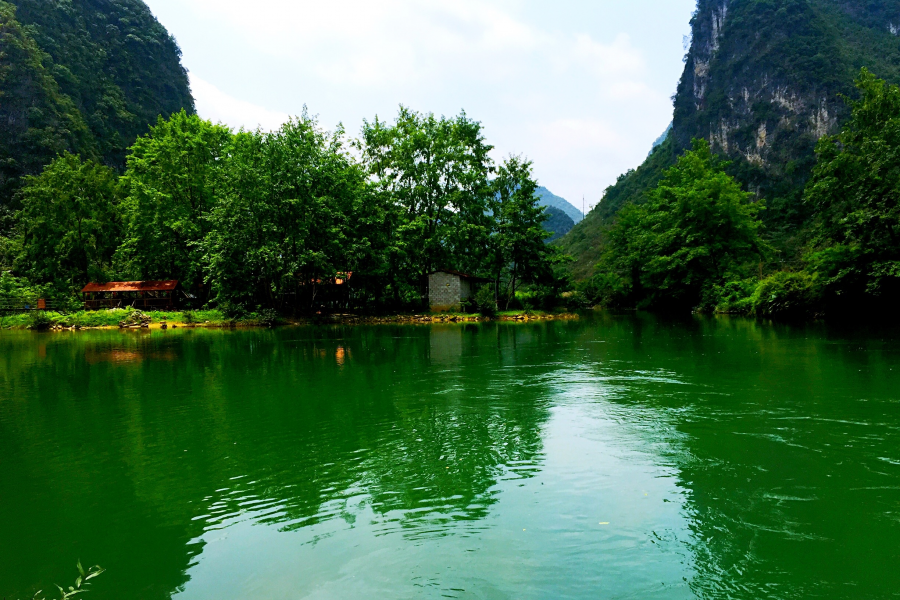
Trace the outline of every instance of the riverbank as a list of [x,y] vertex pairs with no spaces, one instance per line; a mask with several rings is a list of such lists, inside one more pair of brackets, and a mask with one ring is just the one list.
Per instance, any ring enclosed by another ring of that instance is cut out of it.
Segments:
[[55,331],[67,331],[130,328],[141,329],[269,327],[275,325],[353,325],[470,323],[490,321],[515,322],[525,322],[545,320],[569,320],[578,318],[576,314],[562,312],[558,313],[542,311],[503,311],[492,317],[486,317],[479,314],[453,313],[434,313],[404,314],[377,316],[349,314],[337,314],[319,315],[303,318],[281,318],[268,314],[253,313],[237,318],[229,318],[217,310],[174,312],[155,311],[144,313],[119,309],[97,311],[85,311],[69,314],[50,312],[34,313],[0,316],[0,330],[13,330],[36,329]]

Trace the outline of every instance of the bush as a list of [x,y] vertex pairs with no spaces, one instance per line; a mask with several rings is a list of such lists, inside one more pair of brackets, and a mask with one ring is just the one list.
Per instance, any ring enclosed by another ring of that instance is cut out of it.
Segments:
[[193,311],[188,310],[183,312],[181,316],[182,323],[189,325],[197,322],[196,313]]
[[53,324],[53,320],[49,314],[42,310],[35,310],[29,314],[29,329],[36,330],[48,330]]
[[627,304],[633,287],[626,279],[615,273],[599,272],[590,279],[580,284],[578,291],[582,293],[587,304],[592,307],[598,305],[606,307],[615,307]]
[[234,321],[246,316],[248,312],[247,308],[242,304],[226,301],[219,304],[219,309],[220,311],[226,319]]
[[496,315],[498,311],[493,285],[485,285],[479,289],[474,298],[478,310],[484,317],[492,317]]
[[697,308],[702,312],[713,312],[725,314],[748,314],[753,312],[752,297],[759,282],[753,279],[731,281],[721,286],[715,285],[705,289],[702,295],[701,305]]
[[793,317],[808,316],[813,313],[818,303],[819,295],[813,277],[806,273],[779,272],[765,279],[759,283],[751,299],[753,308],[758,315],[773,317]]
[[275,326],[281,322],[281,318],[279,314],[276,310],[272,309],[264,309],[259,312],[259,319],[262,324],[269,327]]
[[588,297],[583,291],[578,290],[569,292],[563,294],[563,299],[567,310],[572,312],[582,310],[588,310],[592,308],[593,304]]
[[549,311],[554,309],[560,305],[562,299],[560,290],[557,287],[541,285],[534,287],[530,295],[531,303],[531,307],[540,310]]

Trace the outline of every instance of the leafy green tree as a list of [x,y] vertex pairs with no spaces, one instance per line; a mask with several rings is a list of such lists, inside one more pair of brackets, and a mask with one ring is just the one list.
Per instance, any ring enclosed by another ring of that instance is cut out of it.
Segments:
[[817,212],[817,238],[811,262],[832,301],[841,297],[849,301],[863,301],[896,296],[900,291],[900,86],[887,84],[863,68],[857,82],[862,98],[851,102],[852,116],[839,135],[822,138],[817,148],[818,162],[806,191],[806,200]]
[[367,182],[364,170],[353,162],[342,147],[343,130],[330,135],[320,129],[316,121],[305,115],[299,119],[291,120],[275,133],[241,133],[236,136],[230,154],[224,163],[221,200],[209,215],[210,230],[204,241],[208,278],[219,301],[249,307],[253,305],[279,306],[283,308],[308,309],[321,299],[322,283],[347,278],[347,273],[354,273],[351,283],[363,276],[376,277],[384,260],[382,253],[386,235],[384,224],[384,203]]
[[119,257],[123,269],[137,279],[179,279],[187,289],[202,284],[204,277],[204,253],[200,245],[210,231],[208,217],[217,203],[223,162],[233,137],[230,130],[182,111],[165,120],[161,118],[149,134],[138,139],[132,148],[124,181],[127,196],[121,204],[125,234]]
[[765,249],[759,235],[760,224],[757,217],[761,206],[750,193],[743,192],[737,182],[723,171],[727,165],[716,158],[705,141],[695,139],[692,150],[681,156],[674,167],[668,170],[656,189],[650,192],[645,204],[629,206],[621,212],[609,233],[606,253],[600,266],[603,271],[630,279],[632,300],[660,307],[696,306],[705,288],[723,283],[751,262],[759,259]]
[[498,169],[496,176],[492,181],[494,193],[489,203],[492,220],[492,234],[489,241],[489,267],[494,278],[498,296],[503,282],[507,308],[514,297],[518,286],[523,283],[535,283],[546,281],[551,275],[554,250],[544,242],[551,234],[544,229],[543,225],[548,216],[536,195],[538,185],[533,176],[532,162],[511,155]]
[[83,161],[77,156],[66,153],[51,163],[41,175],[28,178],[22,193],[23,207],[18,217],[21,250],[17,263],[18,271],[27,274],[34,283],[50,283],[62,290],[78,290],[91,280],[106,280],[111,272],[113,256],[120,242],[120,227],[117,215],[118,193],[118,179],[114,171],[93,161]]
[[468,118],[465,112],[454,118],[424,115],[402,107],[393,126],[378,120],[364,122],[361,147],[364,162],[370,174],[402,210],[402,221],[398,223],[396,244],[390,256],[390,267],[398,292],[404,282],[422,285],[428,273],[439,268],[478,270],[483,259],[490,222],[486,207],[492,192],[489,177],[493,168],[489,153],[492,148],[485,142],[481,124]]

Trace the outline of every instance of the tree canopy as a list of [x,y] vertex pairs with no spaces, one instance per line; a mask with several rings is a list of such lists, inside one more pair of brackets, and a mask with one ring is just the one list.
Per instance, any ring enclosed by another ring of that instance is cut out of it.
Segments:
[[121,239],[118,215],[118,181],[114,171],[93,161],[82,161],[79,157],[67,153],[50,164],[41,175],[29,178],[24,189],[23,208],[19,217],[21,241],[21,252],[16,263],[31,280],[48,283],[64,289],[79,288],[89,281],[106,279],[113,271],[113,257]]
[[724,171],[727,164],[716,158],[705,141],[696,139],[692,149],[680,157],[675,166],[667,171],[657,187],[649,193],[645,203],[628,205],[620,212],[610,232],[606,252],[600,264],[601,271],[621,277],[629,286],[631,299],[638,303],[664,308],[697,307],[706,289],[723,284],[731,277],[736,277],[747,264],[760,258],[764,247],[759,236],[760,223],[757,217],[761,207],[752,194],[742,191],[738,183]]
[[816,243],[810,260],[830,295],[864,301],[900,293],[900,86],[887,84],[864,69],[856,82],[862,98],[850,102],[853,115],[838,135],[823,138],[817,147],[818,163],[806,192],[806,200],[816,211]]
[[177,279],[193,297],[237,312],[265,308],[300,312],[345,308],[382,309],[422,308],[426,300],[428,273],[438,269],[464,270],[495,280],[511,299],[522,284],[541,283],[552,277],[553,252],[544,242],[546,213],[540,204],[530,162],[514,156],[495,169],[479,123],[462,114],[454,118],[424,115],[402,108],[395,123],[369,122],[352,148],[342,127],[329,133],[305,113],[273,132],[234,131],[182,111],[159,121],[131,147],[125,172],[120,176],[100,163],[66,154],[26,182],[17,219],[18,269],[38,284],[50,284],[69,294],[93,279]]

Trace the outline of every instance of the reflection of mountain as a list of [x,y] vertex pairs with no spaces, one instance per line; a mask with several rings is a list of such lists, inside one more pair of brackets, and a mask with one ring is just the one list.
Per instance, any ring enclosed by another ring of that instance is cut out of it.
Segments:
[[[140,598],[166,598],[186,582],[187,567],[203,549],[202,533],[250,511],[256,519],[291,531],[335,518],[354,519],[353,509],[334,510],[334,505],[359,496],[385,523],[383,533],[416,537],[453,534],[447,523],[483,519],[498,498],[491,490],[500,477],[528,477],[541,458],[540,430],[548,415],[537,390],[507,392],[513,374],[489,374],[466,357],[486,352],[498,361],[516,361],[524,350],[514,350],[515,336],[467,336],[464,329],[360,329],[228,332],[196,331],[140,336],[109,332],[66,338],[47,335],[41,352],[29,336],[0,356],[0,435],[0,509],[19,518],[0,521],[0,539],[20,541],[0,546],[0,597],[27,593],[26,584],[58,579],[58,568],[79,557],[102,564]],[[110,585],[98,586],[92,596],[98,600],[122,594],[109,576]],[[143,354],[143,360],[99,360],[95,357],[132,357]]]

